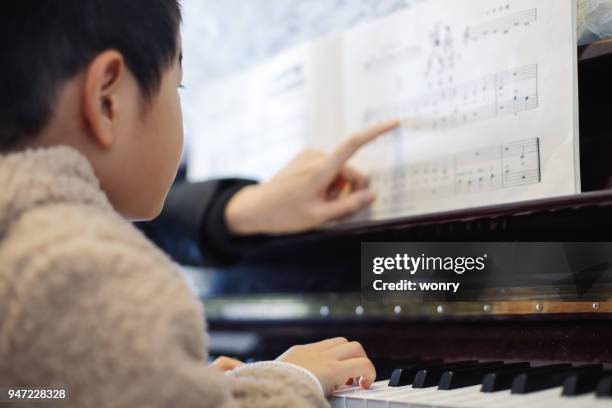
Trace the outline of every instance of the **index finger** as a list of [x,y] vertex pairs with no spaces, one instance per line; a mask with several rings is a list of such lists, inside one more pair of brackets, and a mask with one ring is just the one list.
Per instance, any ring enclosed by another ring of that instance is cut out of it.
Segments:
[[360,385],[364,388],[368,388],[376,380],[376,371],[374,365],[368,358],[363,357],[361,358],[355,358],[343,361],[339,363],[341,374],[343,379],[353,378],[357,378],[361,377]]
[[385,133],[398,127],[400,124],[400,120],[391,120],[374,125],[353,135],[340,144],[332,155],[331,159],[333,168],[336,171],[362,147],[376,138]]

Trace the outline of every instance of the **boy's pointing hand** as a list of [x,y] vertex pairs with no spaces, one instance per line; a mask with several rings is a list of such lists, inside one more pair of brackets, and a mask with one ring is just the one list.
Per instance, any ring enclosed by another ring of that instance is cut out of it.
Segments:
[[311,150],[303,151],[269,181],[261,184],[247,187],[238,192],[227,205],[225,215],[229,228],[235,235],[297,233],[317,227],[329,221],[349,216],[370,205],[375,199],[374,194],[367,189],[368,178],[345,163],[363,146],[385,133],[397,127],[401,123],[395,120],[373,126],[348,138],[330,154]]

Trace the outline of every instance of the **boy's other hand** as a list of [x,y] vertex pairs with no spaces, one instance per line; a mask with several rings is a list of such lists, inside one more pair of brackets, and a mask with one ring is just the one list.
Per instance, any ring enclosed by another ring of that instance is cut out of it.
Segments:
[[225,356],[221,356],[216,359],[210,365],[215,368],[222,372],[229,371],[240,366],[244,365],[244,363],[238,360],[230,358]]
[[362,388],[369,388],[375,379],[376,373],[373,363],[369,360],[361,344],[355,341],[351,342],[341,337],[310,344],[294,346],[278,357],[277,361],[295,364],[306,369],[315,375],[320,381],[326,395],[330,394],[339,387],[356,380]]
[[367,189],[368,181],[366,176],[347,165],[347,161],[363,146],[383,134],[397,127],[401,123],[395,120],[373,126],[348,138],[330,154],[312,150],[305,150],[267,182],[257,185],[246,187],[234,195],[226,207],[225,215],[230,231],[237,235],[288,233],[302,232],[319,226],[329,221],[349,216],[370,205],[375,199],[374,194]]

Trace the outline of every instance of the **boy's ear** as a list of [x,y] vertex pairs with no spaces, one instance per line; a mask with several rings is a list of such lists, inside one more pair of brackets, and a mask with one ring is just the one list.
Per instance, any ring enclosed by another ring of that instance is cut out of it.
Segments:
[[87,68],[85,75],[83,95],[83,112],[95,142],[104,148],[112,147],[115,137],[115,125],[119,110],[118,106],[120,102],[118,92],[118,88],[125,76],[126,69],[123,57],[118,51],[108,50],[97,55]]

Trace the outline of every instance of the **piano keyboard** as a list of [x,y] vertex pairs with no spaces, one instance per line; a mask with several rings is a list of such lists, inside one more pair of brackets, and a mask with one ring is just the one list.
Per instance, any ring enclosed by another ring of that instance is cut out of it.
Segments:
[[403,365],[392,372],[390,380],[377,381],[367,391],[355,386],[346,386],[336,391],[330,398],[331,408],[423,408],[427,407],[460,408],[478,408],[483,407],[506,408],[514,407],[527,408],[546,407],[563,408],[612,407],[612,372],[597,364],[582,365],[556,364],[532,367],[529,363],[516,363],[465,361],[444,363],[439,360],[426,360]]

